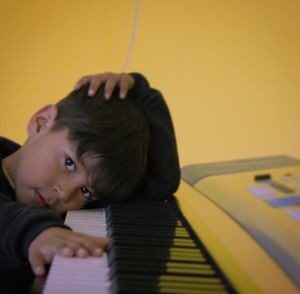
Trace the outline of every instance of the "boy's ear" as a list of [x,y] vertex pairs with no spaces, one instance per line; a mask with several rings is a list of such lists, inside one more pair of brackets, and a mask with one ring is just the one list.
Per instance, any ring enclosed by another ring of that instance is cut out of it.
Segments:
[[34,137],[41,132],[49,130],[53,125],[58,113],[58,110],[56,105],[46,105],[33,115],[30,120],[27,127],[28,136],[30,137]]

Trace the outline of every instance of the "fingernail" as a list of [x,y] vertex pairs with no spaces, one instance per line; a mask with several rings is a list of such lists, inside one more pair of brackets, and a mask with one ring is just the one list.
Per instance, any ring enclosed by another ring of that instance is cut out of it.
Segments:
[[88,253],[85,249],[81,248],[77,251],[77,256],[83,258],[87,257],[88,255]]
[[93,96],[94,94],[94,90],[90,89],[88,92],[89,97],[90,96]]
[[73,253],[72,249],[71,249],[67,247],[64,247],[62,252],[64,256],[68,257],[73,255]]
[[79,85],[77,84],[75,84],[74,87],[75,90],[78,90],[79,89]]
[[94,256],[101,256],[103,252],[104,251],[100,248],[98,248],[94,250]]
[[105,99],[109,99],[109,93],[105,93]]
[[120,93],[120,98],[123,99],[125,98],[125,93],[121,92],[123,93]]
[[44,273],[44,268],[41,266],[37,266],[35,269],[35,274],[40,276],[41,275],[45,274]]

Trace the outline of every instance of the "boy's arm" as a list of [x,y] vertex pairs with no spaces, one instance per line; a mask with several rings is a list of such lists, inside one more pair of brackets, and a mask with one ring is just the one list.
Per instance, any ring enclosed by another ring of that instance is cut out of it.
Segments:
[[33,205],[17,203],[11,200],[7,195],[0,193],[0,270],[9,270],[16,269],[30,263],[33,271],[36,275],[43,275],[45,272],[45,265],[50,263],[55,255],[83,257],[90,255],[97,256],[101,255],[108,242],[106,238],[99,238],[78,233],[71,231],[68,227],[63,224],[63,221],[57,213],[47,209],[41,209]]
[[159,91],[149,87],[149,84],[143,75],[136,73],[131,73],[131,75],[135,81],[134,86],[128,93],[128,98],[135,100],[142,109],[146,117],[149,126],[151,137],[151,143],[149,156],[149,160],[145,176],[142,182],[135,192],[136,198],[144,197],[150,199],[165,199],[174,193],[178,189],[180,178],[180,170],[178,154],[175,133],[170,113],[167,105],[163,97]]
[[0,270],[5,270],[17,268],[25,264],[27,260],[29,247],[33,239],[41,232],[46,229],[54,226],[68,229],[68,227],[63,224],[62,218],[51,210],[42,210],[34,205],[28,205],[14,202],[6,195],[0,192]]

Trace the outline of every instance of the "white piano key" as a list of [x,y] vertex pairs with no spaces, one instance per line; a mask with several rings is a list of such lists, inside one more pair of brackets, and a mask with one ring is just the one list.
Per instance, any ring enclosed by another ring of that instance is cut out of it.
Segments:
[[[110,282],[108,276],[109,269],[106,253],[102,257],[74,258],[55,256],[52,263],[46,282],[43,294],[77,294],[82,293],[91,294],[102,293],[104,294],[109,293]],[[100,237],[106,236],[106,232],[105,211],[101,209],[95,209],[93,210],[88,210],[68,211],[66,218],[65,223],[75,231]]]
[[103,209],[95,209],[91,210],[82,210],[70,211],[68,212],[66,217],[65,224],[68,225],[75,231],[84,233],[100,237],[106,236],[106,230],[105,213]]

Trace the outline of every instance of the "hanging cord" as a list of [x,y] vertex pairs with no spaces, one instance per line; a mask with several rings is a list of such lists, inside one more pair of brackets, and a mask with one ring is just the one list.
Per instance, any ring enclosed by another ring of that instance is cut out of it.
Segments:
[[131,40],[127,55],[127,56],[124,63],[122,70],[122,72],[125,72],[127,69],[128,65],[132,52],[132,50],[134,46],[137,34],[138,22],[140,10],[140,0],[136,0],[136,5],[134,21],[133,27]]

